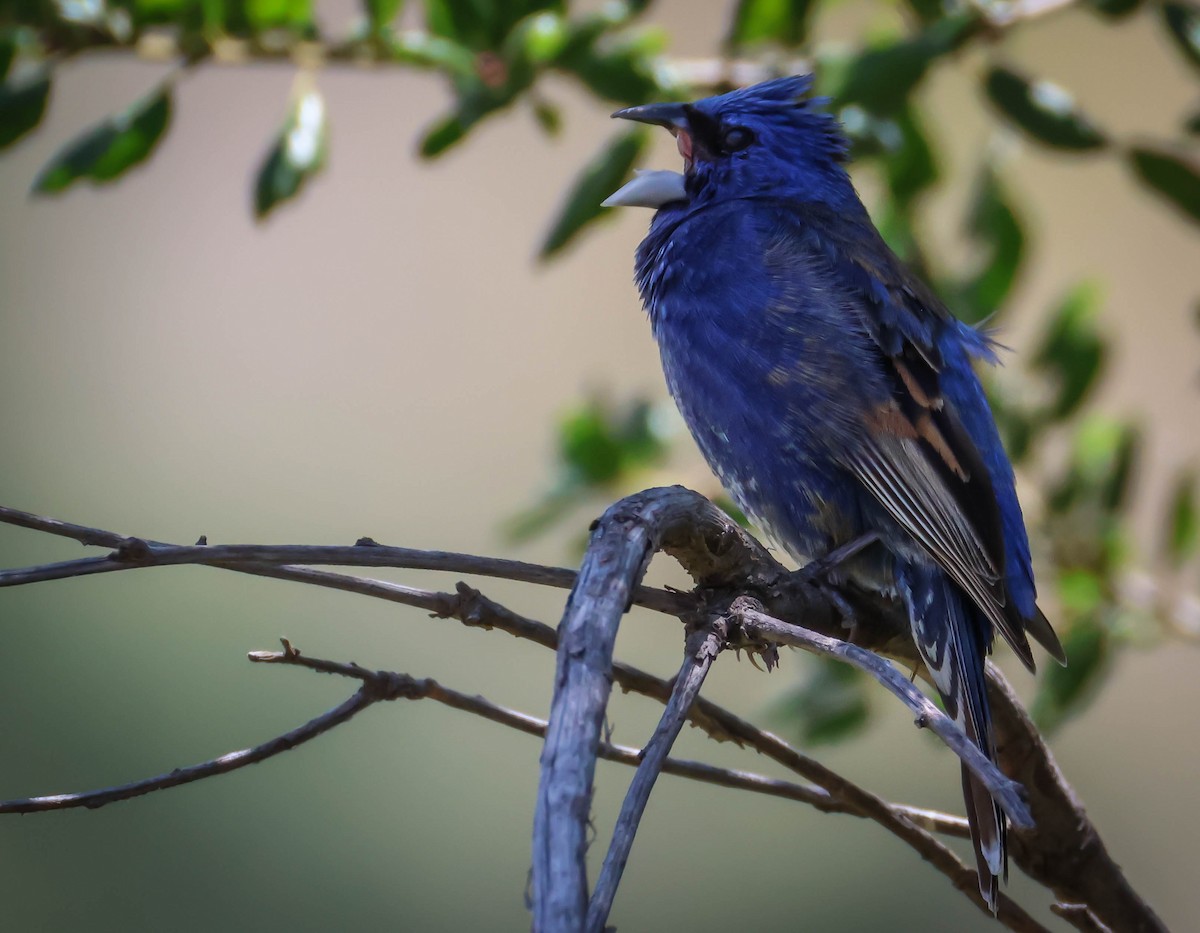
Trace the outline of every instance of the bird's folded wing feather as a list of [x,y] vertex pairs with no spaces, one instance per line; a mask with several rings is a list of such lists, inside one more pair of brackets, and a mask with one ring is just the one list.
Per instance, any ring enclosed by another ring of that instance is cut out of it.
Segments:
[[820,245],[841,283],[862,300],[856,303],[861,325],[879,347],[879,361],[892,380],[893,396],[874,411],[864,413],[863,445],[846,453],[846,466],[985,614],[1030,669],[1035,664],[1025,633],[1025,621],[1008,596],[1003,528],[991,477],[978,450],[953,407],[940,391],[939,372],[943,364],[936,334],[953,320],[942,303],[903,266],[868,222],[845,233],[846,226],[815,205],[795,205],[794,221],[807,229],[806,241]]

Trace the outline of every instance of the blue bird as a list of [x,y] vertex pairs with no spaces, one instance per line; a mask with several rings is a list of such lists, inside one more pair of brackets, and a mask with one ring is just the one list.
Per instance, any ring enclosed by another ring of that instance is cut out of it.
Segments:
[[[618,111],[615,117],[664,126],[675,135],[685,171],[642,173],[604,203],[658,208],[636,257],[636,280],[660,350],[668,386],[704,456],[741,509],[800,561],[858,550],[829,570],[831,576],[904,601],[917,650],[950,715],[983,752],[995,759],[983,663],[997,630],[1031,671],[1035,665],[1027,633],[1065,664],[1063,648],[1036,604],[1029,546],[1011,468],[972,362],[996,362],[988,337],[954,317],[936,295],[895,256],[875,229],[845,170],[849,143],[821,99],[806,97],[812,79],[798,75],[690,103],[651,104]],[[1000,876],[1007,876],[1006,815],[964,767],[963,786],[982,895],[995,913]]]

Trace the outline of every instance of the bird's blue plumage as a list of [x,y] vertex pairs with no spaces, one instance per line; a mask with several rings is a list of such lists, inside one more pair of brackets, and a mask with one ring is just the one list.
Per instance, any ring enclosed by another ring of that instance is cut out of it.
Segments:
[[[811,559],[870,534],[879,541],[836,571],[854,582],[905,600],[918,650],[948,709],[983,751],[993,755],[983,664],[997,630],[1032,667],[1026,629],[1059,656],[1062,649],[1036,608],[1028,542],[1009,464],[972,362],[995,359],[987,337],[962,323],[890,252],[873,225],[844,170],[846,143],[836,123],[815,101],[803,98],[808,79],[790,78],[685,105],[651,105],[617,115],[671,127],[686,163],[682,184],[658,210],[637,255],[636,276],[661,354],[668,385],[701,449],[740,507],[798,558]],[[965,775],[964,786],[984,895],[995,908],[997,878],[1005,868],[1004,817],[977,782]]]

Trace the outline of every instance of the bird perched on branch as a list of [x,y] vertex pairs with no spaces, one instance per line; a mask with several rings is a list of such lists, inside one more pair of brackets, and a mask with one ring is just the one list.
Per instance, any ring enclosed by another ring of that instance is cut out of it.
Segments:
[[[663,126],[675,136],[685,172],[643,172],[604,203],[658,208],[636,258],[636,279],[660,350],[668,386],[703,453],[738,505],[800,561],[840,553],[828,575],[904,600],[919,654],[950,715],[987,756],[995,758],[983,664],[998,630],[1028,668],[1035,668],[1027,634],[1064,662],[1063,648],[1036,604],[1028,541],[1009,463],[972,363],[996,361],[988,337],[960,321],[889,249],[872,223],[846,172],[848,142],[822,100],[808,97],[810,78],[793,76],[691,103],[652,104],[618,111],[615,117]],[[995,913],[999,878],[1007,874],[1006,815],[964,766],[963,787],[982,894]]]

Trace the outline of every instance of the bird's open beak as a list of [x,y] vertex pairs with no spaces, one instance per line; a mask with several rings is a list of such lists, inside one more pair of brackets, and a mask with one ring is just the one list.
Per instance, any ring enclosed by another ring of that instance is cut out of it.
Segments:
[[[658,209],[665,204],[686,198],[684,176],[676,171],[638,171],[633,179],[602,202],[604,207],[629,206],[638,206]],[[633,107],[613,112],[612,117],[666,127],[677,137],[687,138],[687,112],[683,103],[660,103]]]
[[656,103],[627,108],[614,112],[611,117],[662,126],[675,133],[687,127],[687,114],[686,105],[681,103]]

